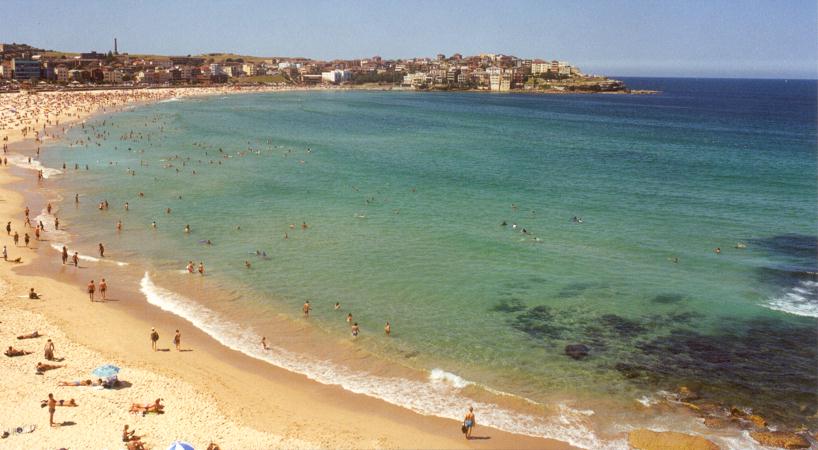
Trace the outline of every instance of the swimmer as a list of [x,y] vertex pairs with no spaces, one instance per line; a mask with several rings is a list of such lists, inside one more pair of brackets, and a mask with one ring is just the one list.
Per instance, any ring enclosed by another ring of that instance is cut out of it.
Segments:
[[720,254],[721,252],[720,248],[718,247],[714,249],[714,253],[716,254]]
[[339,310],[341,306],[339,302],[336,302],[334,306],[334,310]]
[[312,309],[310,304],[309,301],[306,301],[302,307],[303,313],[305,317],[308,317],[311,309]]
[[384,329],[386,336],[390,336],[391,334],[391,326],[389,322],[390,321],[387,321],[385,326]]
[[157,227],[156,221],[152,221],[151,226],[154,229],[158,228]]
[[190,233],[190,225],[188,224],[186,224],[184,228],[184,232],[186,233]]
[[190,274],[194,273],[194,265],[192,261],[189,261],[189,262],[186,267],[186,269]]
[[745,244],[741,242],[737,242],[735,246],[736,249],[743,249],[747,247],[746,244]]
[[204,266],[202,262],[200,262],[198,267],[198,271],[200,275],[204,275],[205,271]]
[[251,263],[249,261],[245,260],[244,263],[246,268],[249,269],[251,268]]
[[353,317],[351,313],[348,313],[346,320],[348,324],[352,324]]

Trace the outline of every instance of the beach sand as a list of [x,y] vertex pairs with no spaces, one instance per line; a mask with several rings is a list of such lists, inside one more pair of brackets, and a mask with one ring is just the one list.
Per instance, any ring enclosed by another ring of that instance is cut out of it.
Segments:
[[[224,448],[521,448],[560,449],[573,447],[561,442],[506,433],[480,425],[480,411],[476,411],[478,426],[471,441],[463,439],[458,421],[420,415],[374,398],[348,392],[336,386],[323,385],[230,350],[180,318],[144,303],[127,308],[122,303],[140,301],[135,286],[111,286],[111,297],[117,298],[117,291],[128,290],[122,301],[90,302],[78,277],[47,269],[54,254],[47,242],[33,241],[32,249],[14,246],[10,236],[0,235],[0,245],[8,246],[10,259],[22,256],[23,264],[0,263],[0,344],[35,352],[30,355],[12,358],[3,357],[0,372],[5,388],[0,392],[0,430],[34,424],[37,430],[29,434],[14,434],[0,441],[1,448],[124,448],[120,436],[123,425],[130,424],[150,447],[165,448],[176,439],[189,441],[197,448],[205,448],[212,440]],[[126,93],[97,93],[97,99],[78,93],[49,93],[39,100],[0,96],[0,105],[14,104],[20,120],[2,117],[0,136],[8,136],[9,151],[37,145],[30,131],[25,142],[21,128],[28,126],[42,131],[45,124],[60,125],[43,133],[58,138],[69,121],[83,120],[104,106],[107,113],[127,105],[181,96],[226,93],[224,89],[157,90],[140,96]],[[0,167],[0,217],[12,222],[13,229],[23,234],[24,205],[36,201],[35,171]],[[106,390],[84,387],[57,387],[57,382],[90,379],[92,369],[109,362],[122,368],[119,379],[126,382],[120,389]],[[47,338],[54,340],[57,356],[68,366],[36,376],[34,368],[41,356]],[[50,391],[58,399],[76,398],[79,407],[58,407],[54,418],[65,425],[50,429],[47,409],[39,407]],[[131,402],[146,402],[163,398],[166,414],[144,416],[127,413]],[[149,339],[151,326],[160,331],[159,347],[170,351],[152,352]],[[183,331],[183,353],[173,349],[172,339],[175,328]],[[13,337],[36,330],[45,335],[38,339],[18,340]],[[31,286],[44,298],[31,301],[25,296]]]

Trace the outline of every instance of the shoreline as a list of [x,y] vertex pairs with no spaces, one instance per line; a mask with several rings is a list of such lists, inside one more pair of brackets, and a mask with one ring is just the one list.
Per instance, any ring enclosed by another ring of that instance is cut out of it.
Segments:
[[[11,291],[27,290],[23,281],[43,292],[46,300],[31,303],[27,300],[12,300],[11,305],[43,314],[67,334],[69,339],[113,359],[127,362],[126,367],[138,367],[180,380],[214,396],[219,407],[233,421],[259,428],[287,429],[286,437],[295,434],[317,447],[461,447],[572,448],[560,442],[511,434],[483,427],[477,429],[477,435],[489,434],[491,439],[467,441],[463,439],[456,421],[420,415],[380,400],[346,391],[339,387],[320,384],[302,376],[240,354],[227,348],[183,319],[146,303],[137,317],[113,304],[91,304],[76,283],[67,283],[72,277],[39,277],[40,263],[47,264],[38,252],[25,258],[21,269],[12,271],[10,266],[4,266],[0,278],[13,278]],[[184,329],[184,342],[195,350],[183,354],[188,365],[181,368],[164,368],[163,363],[178,361],[169,354],[149,352],[147,336],[150,326],[161,328],[166,343],[173,329]],[[10,184],[26,180],[4,176],[5,181],[0,188],[0,193],[5,199],[17,194],[18,202],[7,202],[1,206],[7,217],[22,217],[23,199]],[[64,307],[57,311],[50,302],[50,298],[59,298]],[[103,110],[80,114],[76,121],[84,120]],[[259,402],[272,411],[260,411],[252,405]],[[38,275],[21,278],[17,273],[30,271]],[[14,146],[26,144],[19,138],[8,142]],[[325,424],[320,431],[311,422]],[[42,195],[32,189],[28,197]],[[20,251],[12,246],[13,257]],[[131,295],[138,298],[141,294],[135,291]],[[36,146],[30,137],[27,144]],[[194,95],[207,95],[198,90]],[[46,244],[46,252],[54,253]],[[11,245],[7,237],[3,244]],[[121,285],[111,291],[122,290]]]

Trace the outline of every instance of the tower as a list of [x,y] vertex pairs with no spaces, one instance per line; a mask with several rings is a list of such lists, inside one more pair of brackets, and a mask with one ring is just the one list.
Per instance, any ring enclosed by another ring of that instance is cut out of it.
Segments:
[[117,42],[117,38],[114,38],[114,54],[117,55],[118,55]]

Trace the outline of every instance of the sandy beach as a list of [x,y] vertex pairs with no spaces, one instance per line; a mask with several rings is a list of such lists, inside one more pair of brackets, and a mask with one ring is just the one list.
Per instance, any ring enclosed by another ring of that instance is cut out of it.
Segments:
[[[24,207],[39,212],[44,201],[36,192],[38,163],[34,160],[17,168],[7,165],[0,167],[0,214],[21,237],[17,247],[9,234],[1,236],[10,260],[21,257],[22,263],[0,263],[0,345],[33,352],[24,356],[4,357],[0,370],[6,387],[0,394],[0,430],[36,425],[33,433],[12,433],[0,442],[1,448],[125,448],[120,435],[125,423],[135,430],[149,448],[166,448],[173,440],[184,440],[203,450],[213,441],[224,449],[237,448],[572,448],[566,443],[506,433],[480,425],[480,411],[476,411],[478,426],[471,441],[464,440],[458,421],[424,416],[370,397],[315,382],[230,350],[185,321],[146,303],[135,286],[112,285],[109,302],[89,302],[84,279],[54,269],[54,253],[47,241],[48,231],[25,247],[21,238],[34,229],[24,227]],[[96,113],[107,113],[138,104],[178,97],[255,91],[259,89],[190,88],[130,91],[59,92],[0,95],[0,134],[9,154],[20,151],[31,155],[43,138],[59,139],[68,127]],[[94,368],[109,363],[119,366],[122,385],[115,389],[58,386],[58,382],[91,379]],[[35,364],[43,359],[43,347],[50,338],[63,367],[35,375]],[[49,428],[47,409],[39,405],[51,392],[57,400],[75,398],[78,407],[57,407],[54,419],[60,426]],[[149,402],[161,397],[165,414],[129,414],[130,404]],[[152,326],[160,332],[159,348],[166,351],[152,351],[149,336]],[[171,340],[176,329],[183,330],[182,351],[177,351]],[[18,340],[16,336],[37,330],[41,338]],[[32,286],[43,298],[30,300],[27,293]]]

